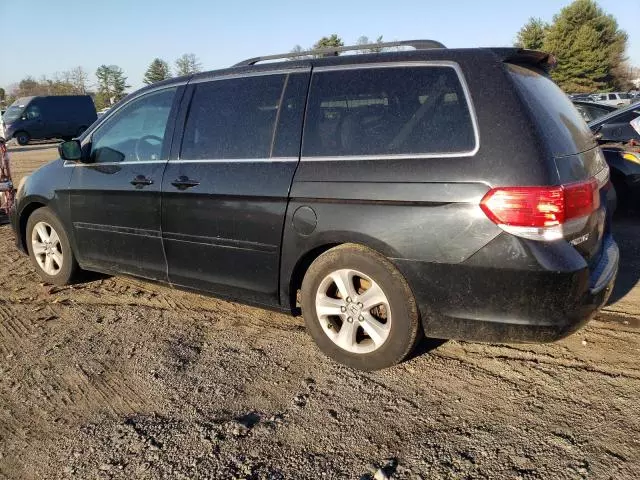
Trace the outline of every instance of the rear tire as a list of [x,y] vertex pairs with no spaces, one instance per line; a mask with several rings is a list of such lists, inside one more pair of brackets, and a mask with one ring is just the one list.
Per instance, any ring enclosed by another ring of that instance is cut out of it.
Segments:
[[30,258],[37,272],[44,282],[60,286],[67,285],[71,283],[79,268],[71,248],[68,236],[57,216],[48,207],[43,207],[34,211],[28,218],[26,232],[26,241]]
[[30,140],[30,135],[26,132],[22,131],[15,133],[14,137],[19,145],[24,146],[28,144]]
[[415,299],[404,277],[387,258],[368,248],[353,244],[345,244],[329,250],[316,259],[305,274],[301,290],[301,306],[306,326],[320,349],[329,357],[353,368],[369,371],[387,368],[400,362],[410,354],[421,337],[421,328]]

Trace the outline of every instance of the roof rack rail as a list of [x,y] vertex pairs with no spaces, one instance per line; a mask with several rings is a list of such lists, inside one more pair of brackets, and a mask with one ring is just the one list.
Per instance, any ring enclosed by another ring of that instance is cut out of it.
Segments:
[[386,42],[358,45],[324,48],[306,51],[262,56],[247,59],[234,65],[234,67],[254,65],[259,62],[280,59],[289,59],[310,56],[337,56],[339,52],[352,51],[370,49],[387,48],[403,46],[413,47],[417,50],[434,49],[440,49],[447,48],[441,43],[434,40],[406,40],[402,41]]

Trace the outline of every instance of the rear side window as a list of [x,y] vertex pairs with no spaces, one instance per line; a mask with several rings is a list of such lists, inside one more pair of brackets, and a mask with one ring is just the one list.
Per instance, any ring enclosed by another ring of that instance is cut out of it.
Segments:
[[555,156],[570,155],[585,151],[595,146],[595,141],[592,133],[581,115],[569,99],[555,83],[545,75],[537,71],[517,65],[507,64],[507,69],[523,101],[527,106],[547,146]]
[[180,158],[185,159],[236,159],[269,158],[274,129],[286,75],[265,75],[212,81],[196,85],[187,119]]
[[476,146],[476,138],[470,109],[456,69],[448,66],[400,67],[363,68],[318,72],[313,75],[303,139],[303,156],[355,156],[409,154],[462,154],[472,152]]

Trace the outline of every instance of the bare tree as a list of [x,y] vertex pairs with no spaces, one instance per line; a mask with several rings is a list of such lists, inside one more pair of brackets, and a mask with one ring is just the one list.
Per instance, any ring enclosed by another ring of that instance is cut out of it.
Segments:
[[186,53],[181,56],[175,61],[176,71],[176,76],[188,75],[200,72],[202,68],[201,64],[195,54],[191,53]]
[[86,94],[88,85],[89,75],[80,65],[70,71],[70,76],[69,80],[78,94]]

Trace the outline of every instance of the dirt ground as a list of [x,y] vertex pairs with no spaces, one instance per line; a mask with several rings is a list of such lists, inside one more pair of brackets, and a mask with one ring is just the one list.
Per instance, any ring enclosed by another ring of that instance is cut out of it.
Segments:
[[[101,277],[66,289],[42,285],[26,257],[16,251],[9,226],[0,226],[0,478],[154,479],[219,478],[405,478],[640,479],[640,264],[640,222],[637,216],[618,219],[615,229],[622,253],[622,271],[610,305],[582,331],[560,342],[547,345],[493,345],[459,342],[425,342],[413,360],[375,374],[356,372],[331,362],[316,349],[301,319],[174,290],[123,277]],[[19,178],[56,154],[51,148],[36,145],[12,151],[14,171]]]

